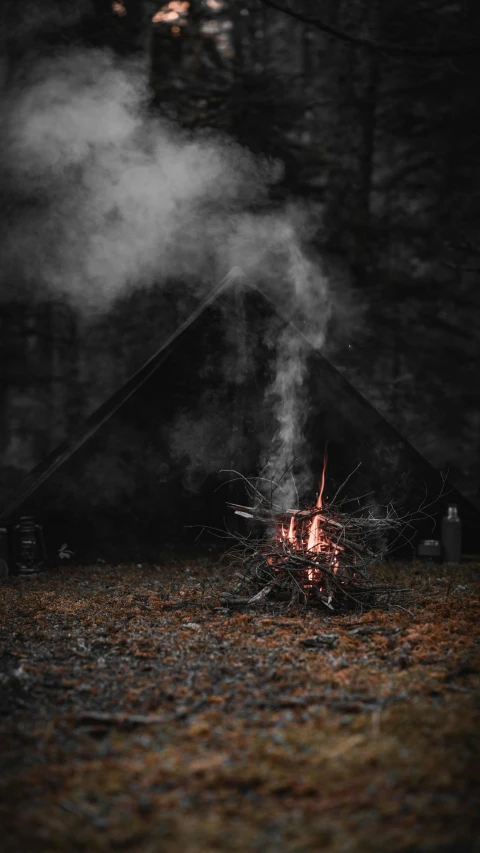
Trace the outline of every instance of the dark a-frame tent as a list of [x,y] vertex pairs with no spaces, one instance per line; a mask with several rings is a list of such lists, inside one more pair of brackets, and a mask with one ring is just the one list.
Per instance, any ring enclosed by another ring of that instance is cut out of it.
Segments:
[[[272,322],[280,333],[289,323],[258,289],[244,286],[242,304],[249,367],[242,361],[225,372],[225,361],[232,358],[219,331],[226,313],[235,317],[239,275],[234,272],[221,282],[134,376],[97,409],[76,431],[30,473],[2,510],[0,525],[12,528],[22,515],[31,515],[43,527],[51,559],[65,541],[81,562],[100,558],[119,562],[160,558],[163,553],[184,552],[226,544],[210,531],[232,526],[225,502],[242,496],[223,469],[240,471],[247,476],[258,474],[265,446],[272,437],[274,422],[266,404],[266,390],[272,377]],[[348,484],[349,497],[368,495],[379,507],[390,503],[416,516],[420,506],[429,505],[423,518],[419,518],[412,531],[410,553],[420,537],[439,538],[439,521],[449,503],[457,503],[463,523],[465,554],[480,551],[480,513],[453,485],[444,482],[439,472],[307,341],[309,353],[303,392],[306,403],[304,449],[311,472],[321,472],[325,442],[329,441],[328,485],[331,493],[356,469]],[[180,427],[190,435],[183,451],[181,441],[172,454],[172,437]],[[262,317],[268,318],[269,335],[262,336]],[[192,461],[196,448],[203,462]],[[249,340],[249,329],[256,327],[255,337]]]

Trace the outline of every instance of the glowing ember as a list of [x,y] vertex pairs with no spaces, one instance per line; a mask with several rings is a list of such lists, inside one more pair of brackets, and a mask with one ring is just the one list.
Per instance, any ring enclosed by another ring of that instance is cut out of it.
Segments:
[[186,24],[190,3],[185,0],[172,0],[160,9],[152,18],[152,23],[173,23],[177,25],[182,26]]

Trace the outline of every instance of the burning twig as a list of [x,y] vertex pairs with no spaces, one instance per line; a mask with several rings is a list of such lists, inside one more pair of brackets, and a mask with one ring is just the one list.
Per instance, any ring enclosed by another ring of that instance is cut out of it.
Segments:
[[[252,482],[237,472],[230,472],[243,482],[250,500],[249,505],[227,504],[237,515],[266,531],[265,536],[257,540],[250,535],[233,534],[237,544],[228,552],[231,563],[243,566],[239,584],[231,596],[223,596],[224,603],[264,606],[269,602],[302,602],[336,611],[368,606],[390,604],[393,595],[408,594],[408,590],[398,590],[387,584],[375,583],[370,574],[370,567],[385,555],[385,546],[378,545],[388,535],[398,538],[411,520],[400,516],[391,506],[385,508],[384,517],[378,517],[369,506],[362,512],[346,513],[344,507],[346,499],[338,503],[323,504],[323,493],[325,482],[326,458],[319,494],[314,505],[301,509],[280,509],[273,500],[278,483],[273,484],[267,498],[260,490],[258,481]],[[336,493],[335,500],[350,478],[348,477]]]

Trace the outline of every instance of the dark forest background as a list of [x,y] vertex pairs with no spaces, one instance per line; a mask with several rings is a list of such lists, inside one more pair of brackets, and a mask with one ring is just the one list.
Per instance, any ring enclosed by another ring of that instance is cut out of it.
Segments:
[[[313,255],[320,257],[345,305],[345,323],[340,315],[325,338],[324,353],[352,383],[435,466],[450,473],[450,478],[473,501],[480,502],[479,294],[480,254],[480,134],[478,87],[480,76],[480,5],[472,0],[413,0],[409,4],[396,0],[199,0],[154,5],[140,0],[97,1],[80,8],[4,0],[2,15],[2,92],[14,92],[25,70],[71,45],[110,50],[122,61],[138,60],[149,83],[146,109],[194,134],[221,133],[281,167],[262,205],[271,211],[295,201],[304,204],[313,225],[305,239]],[[68,300],[36,286],[34,269],[27,274],[4,263],[0,304],[0,451],[1,497],[154,353],[166,332],[183,317],[181,301],[169,287],[140,287],[111,301],[107,311],[82,313]],[[0,192],[3,227],[37,202],[4,179]]]

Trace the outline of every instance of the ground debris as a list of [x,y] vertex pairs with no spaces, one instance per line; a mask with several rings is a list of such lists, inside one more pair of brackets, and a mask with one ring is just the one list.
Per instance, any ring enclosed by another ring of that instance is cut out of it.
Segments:
[[[401,609],[334,616],[300,607],[266,613],[256,608],[217,607],[226,576],[210,563],[197,566],[191,560],[161,567],[132,565],[65,568],[25,582],[11,577],[2,587],[0,603],[0,746],[2,753],[0,812],[5,853],[32,851],[43,853],[102,853],[117,849],[140,853],[166,848],[170,853],[239,853],[260,849],[268,853],[321,850],[327,853],[400,851],[471,850],[478,829],[479,787],[480,664],[479,655],[480,578],[478,565],[450,568],[395,564],[381,568],[395,585],[425,587],[411,615]],[[456,584],[455,598],[445,591]]]
[[330,649],[334,648],[338,640],[338,634],[331,634],[318,634],[310,637],[304,638],[300,640],[301,645],[307,648],[326,648]]
[[75,714],[75,722],[79,724],[86,723],[99,723],[107,725],[120,726],[130,726],[160,724],[164,722],[164,717],[152,715],[126,714],[111,714],[86,710]]
[[399,633],[400,630],[401,629],[383,625],[366,625],[351,629],[348,629],[348,632],[351,636],[364,635],[379,633],[387,635],[391,635]]

